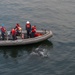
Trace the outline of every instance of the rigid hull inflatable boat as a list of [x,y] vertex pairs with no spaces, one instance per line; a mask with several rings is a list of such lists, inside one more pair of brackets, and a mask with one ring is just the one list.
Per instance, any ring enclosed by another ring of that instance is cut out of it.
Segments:
[[17,39],[15,40],[10,39],[10,36],[9,38],[10,34],[10,31],[7,31],[7,38],[5,40],[1,40],[1,36],[0,39],[0,46],[11,46],[24,45],[36,43],[43,41],[53,36],[53,35],[52,31],[48,30],[37,30],[36,32],[41,34],[43,34],[33,38],[26,38],[26,31],[22,31],[22,34],[24,34],[25,38],[20,37],[22,36],[17,36]]

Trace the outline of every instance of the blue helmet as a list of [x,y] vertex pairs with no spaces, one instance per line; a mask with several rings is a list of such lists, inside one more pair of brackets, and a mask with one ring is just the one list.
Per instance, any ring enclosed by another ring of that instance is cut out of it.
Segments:
[[4,26],[3,22],[1,26]]

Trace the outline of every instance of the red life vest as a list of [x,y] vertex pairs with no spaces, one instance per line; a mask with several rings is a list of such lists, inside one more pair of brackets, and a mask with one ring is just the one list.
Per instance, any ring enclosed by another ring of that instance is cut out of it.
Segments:
[[35,32],[35,29],[32,29],[32,32]]
[[30,28],[30,24],[26,24],[26,27],[29,28]]
[[6,31],[5,27],[2,27],[1,30],[2,32],[6,32]]
[[32,32],[36,32],[36,27],[34,26],[32,26]]
[[12,35],[16,35],[16,30],[14,29],[12,29],[11,32]]

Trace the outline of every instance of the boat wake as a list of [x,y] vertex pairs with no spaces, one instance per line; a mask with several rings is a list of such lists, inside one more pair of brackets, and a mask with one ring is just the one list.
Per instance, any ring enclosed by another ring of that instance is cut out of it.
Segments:
[[37,47],[39,48],[34,49],[31,53],[31,55],[35,55],[44,57],[48,57],[48,54],[46,49],[44,49]]

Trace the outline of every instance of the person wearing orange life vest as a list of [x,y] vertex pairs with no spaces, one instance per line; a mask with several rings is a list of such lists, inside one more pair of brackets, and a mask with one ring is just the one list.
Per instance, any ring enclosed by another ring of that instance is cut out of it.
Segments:
[[21,24],[17,23],[15,28],[18,28],[20,25]]
[[2,40],[5,40],[6,28],[5,29],[4,24],[2,24],[1,31]]
[[17,23],[15,28],[17,33],[16,34],[16,35],[20,35],[22,33],[22,29],[20,25],[20,24]]
[[34,26],[36,25],[32,26],[31,36],[32,38],[35,37],[36,30],[36,26]]
[[11,31],[12,39],[14,40],[18,39],[16,37],[16,29],[14,27]]
[[32,37],[30,35],[31,29],[31,25],[29,21],[27,21],[26,24],[26,28],[27,34],[27,38]]

